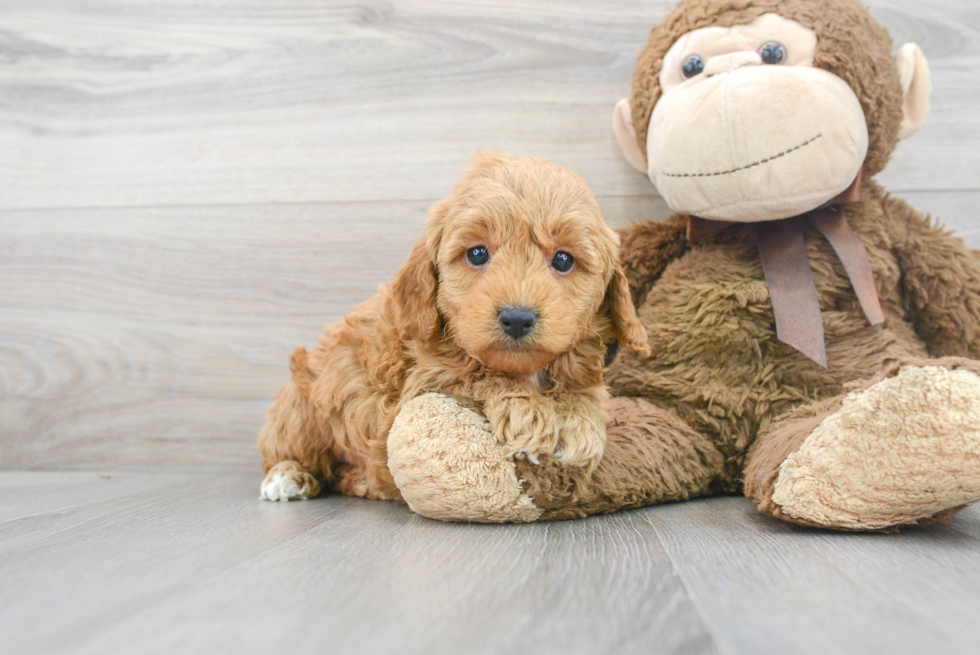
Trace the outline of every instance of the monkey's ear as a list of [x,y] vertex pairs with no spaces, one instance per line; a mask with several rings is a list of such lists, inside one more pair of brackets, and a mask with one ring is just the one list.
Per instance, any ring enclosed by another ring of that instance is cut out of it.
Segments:
[[645,155],[637,139],[631,113],[631,104],[629,99],[621,99],[615,106],[612,121],[615,138],[628,162],[639,172],[646,174],[647,170]]
[[916,132],[926,120],[930,110],[931,81],[928,63],[921,49],[915,43],[907,43],[900,48],[896,54],[896,61],[903,93],[903,117],[899,130],[899,139],[907,138]]
[[646,357],[651,353],[645,328],[638,318],[630,292],[628,281],[622,266],[617,263],[613,276],[608,286],[604,303],[608,308],[612,321],[613,332],[620,345]]

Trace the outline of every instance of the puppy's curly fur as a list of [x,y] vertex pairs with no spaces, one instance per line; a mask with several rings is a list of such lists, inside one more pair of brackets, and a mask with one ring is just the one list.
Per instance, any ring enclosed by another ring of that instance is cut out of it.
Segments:
[[[565,464],[594,468],[605,446],[605,406],[609,396],[602,379],[606,340],[617,338],[622,346],[648,355],[646,332],[637,318],[624,272],[618,261],[618,237],[603,221],[594,198],[578,176],[545,160],[480,153],[450,196],[431,207],[423,236],[391,284],[326,331],[313,351],[298,348],[291,357],[292,380],[280,390],[258,439],[265,473],[262,496],[271,500],[311,497],[319,493],[319,481],[343,494],[376,498],[401,498],[387,466],[386,435],[404,402],[426,392],[443,392],[483,412],[508,452],[535,461],[537,454],[554,452]],[[498,313],[511,304],[533,309],[538,317],[530,332],[518,339],[505,334]],[[574,267],[563,274],[550,264],[558,250],[573,255]],[[487,247],[489,262],[475,267],[467,258],[467,252],[478,246]]]

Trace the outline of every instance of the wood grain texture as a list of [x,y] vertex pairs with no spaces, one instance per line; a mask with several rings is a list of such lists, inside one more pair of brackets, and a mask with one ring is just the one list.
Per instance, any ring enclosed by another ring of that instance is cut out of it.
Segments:
[[500,526],[445,524],[418,517],[399,504],[331,496],[305,502],[271,503],[257,501],[258,473],[178,474],[140,473],[145,488],[136,488],[134,476],[99,478],[104,499],[78,503],[79,473],[0,473],[0,494],[17,487],[48,495],[60,509],[0,522],[0,651],[15,653],[171,653],[308,652],[407,653],[630,653],[755,655],[977,653],[980,645],[974,617],[980,604],[980,508],[970,508],[945,525],[893,535],[855,535],[802,529],[760,516],[745,498],[714,498],[560,523]]
[[[653,195],[651,185],[629,168],[614,146],[609,123],[613,104],[628,93],[635,58],[650,28],[668,12],[674,0],[543,0],[531,3],[497,0],[457,2],[367,0],[360,3],[242,0],[140,3],[94,0],[89,2],[4,0],[0,7],[0,208],[401,200],[438,197],[456,179],[459,166],[476,147],[547,157],[580,173],[598,195]],[[972,0],[928,4],[913,0],[879,0],[867,3],[900,43],[917,40],[929,56],[933,70],[934,111],[925,129],[901,146],[883,180],[894,190],[979,190],[980,186],[980,119],[974,110],[980,97],[980,7]]]
[[[334,497],[287,504],[257,501],[258,475],[226,473],[176,480],[150,494],[135,493],[103,502],[0,524],[0,651],[42,653],[229,653],[252,652],[467,653],[651,653],[723,654],[676,573],[652,525],[631,512],[589,521],[523,526],[448,525],[414,516],[401,504]],[[36,487],[50,473],[34,473]],[[160,483],[169,476],[147,472]]]
[[4,471],[0,477],[0,523],[47,514],[58,515],[94,504],[103,504],[122,496],[155,493],[158,489],[194,479],[193,474],[170,473],[163,475],[147,475],[143,473],[99,473],[88,471],[58,472]]
[[0,468],[68,468],[147,467],[167,465],[255,467],[258,459],[254,439],[268,403],[288,376],[288,354],[299,344],[314,345],[325,321],[337,320],[391,277],[419,236],[426,205],[417,203],[380,203],[369,206],[353,205],[209,208],[144,210],[31,212],[0,218],[0,229],[7,237],[0,247],[0,304],[5,308],[0,330]]
[[[617,226],[670,213],[651,185],[624,162],[613,141],[608,117],[615,101],[628,92],[634,60],[648,30],[672,7],[672,0],[577,0],[436,2],[423,0],[342,2],[231,0],[140,2],[113,0],[0,0],[0,469],[181,468],[253,468],[259,458],[253,441],[266,407],[287,374],[286,359],[296,345],[312,345],[323,324],[338,319],[389,279],[418,237],[427,207],[450,190],[474,147],[545,156],[577,170],[595,190],[608,221]],[[932,117],[923,130],[901,146],[881,181],[961,233],[973,247],[980,247],[976,209],[980,201],[980,120],[974,109],[980,99],[980,5],[971,0],[929,4],[906,0],[877,0],[869,5],[899,43],[916,40],[930,57],[935,85]]]
[[948,523],[891,535],[848,534],[802,528],[767,519],[743,499],[721,499],[664,506],[644,515],[656,529],[698,605],[734,652],[762,655],[848,653],[980,653],[980,634],[975,625],[980,602],[980,507],[970,507]]
[[[429,201],[303,205],[14,211],[0,212],[0,398],[0,469],[219,468],[255,469],[259,459],[254,439],[269,403],[288,376],[288,355],[299,345],[313,346],[324,324],[339,319],[391,277],[418,239]],[[967,218],[980,201],[980,192],[905,193],[917,207],[956,219],[971,246],[980,248],[980,234]],[[659,197],[600,198],[605,213],[613,224],[663,217],[668,211]]]

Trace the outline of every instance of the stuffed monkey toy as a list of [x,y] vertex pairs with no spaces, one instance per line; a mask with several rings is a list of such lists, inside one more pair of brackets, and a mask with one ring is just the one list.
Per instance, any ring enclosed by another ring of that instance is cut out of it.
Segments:
[[425,394],[403,406],[388,436],[388,465],[401,495],[415,512],[436,519],[496,522],[562,519],[714,494],[744,493],[764,514],[798,524],[845,530],[887,530],[944,520],[980,496],[980,256],[903,201],[889,196],[874,181],[899,141],[915,132],[928,114],[930,86],[927,62],[918,47],[908,43],[893,56],[891,38],[857,0],[685,0],[651,33],[634,73],[632,97],[617,104],[612,121],[616,138],[630,164],[648,176],[677,215],[663,223],[641,223],[622,230],[622,260],[639,317],[649,334],[652,356],[618,351],[605,374],[611,393],[605,453],[594,472],[544,456],[537,462],[505,456],[482,415],[447,396]]

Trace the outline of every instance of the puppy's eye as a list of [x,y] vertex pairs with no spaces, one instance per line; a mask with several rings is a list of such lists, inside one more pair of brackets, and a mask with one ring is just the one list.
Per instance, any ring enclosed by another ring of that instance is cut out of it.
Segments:
[[472,265],[476,267],[480,267],[486,264],[490,258],[489,252],[486,246],[476,246],[466,251],[466,260]]
[[557,251],[553,257],[551,265],[558,273],[567,273],[573,268],[575,261],[572,255],[563,251]]
[[704,69],[705,64],[703,59],[700,55],[694,54],[688,57],[684,62],[682,66],[682,73],[684,78],[687,79],[691,78],[701,73]]
[[786,58],[786,48],[781,44],[773,40],[762,45],[758,52],[764,64],[775,65],[783,63]]

